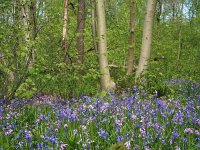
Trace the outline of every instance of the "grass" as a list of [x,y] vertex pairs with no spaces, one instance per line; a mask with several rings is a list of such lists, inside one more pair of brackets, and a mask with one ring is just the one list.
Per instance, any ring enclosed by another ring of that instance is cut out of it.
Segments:
[[118,149],[157,150],[161,149],[163,150],[178,149],[196,150],[200,148],[200,133],[199,129],[200,123],[199,113],[200,95],[200,84],[185,80],[174,80],[169,83],[170,88],[174,88],[175,92],[165,97],[160,98],[154,93],[148,93],[145,88],[135,87],[131,90],[125,91],[123,95],[117,96],[113,93],[109,93],[105,96],[101,97],[93,97],[83,96],[79,99],[63,100],[52,100],[51,97],[45,96],[38,98],[32,98],[28,100],[23,99],[19,100],[14,100],[8,105],[1,104],[0,109],[0,149],[65,149],[69,150],[80,149],[107,149],[111,150]]

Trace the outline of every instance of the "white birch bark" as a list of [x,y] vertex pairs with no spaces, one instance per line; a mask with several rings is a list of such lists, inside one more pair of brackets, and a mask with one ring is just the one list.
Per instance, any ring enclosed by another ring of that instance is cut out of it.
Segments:
[[96,1],[97,21],[97,29],[99,41],[98,41],[99,59],[100,68],[101,78],[101,86],[102,90],[107,90],[105,91],[113,90],[115,88],[115,84],[111,79],[108,65],[107,52],[107,45],[106,34],[105,9],[104,4],[104,0],[100,0]]
[[67,49],[67,36],[68,30],[67,32],[68,28],[67,30],[68,16],[68,0],[64,0],[64,10],[63,23],[63,27],[62,42],[62,47],[65,53],[66,53]]
[[148,0],[147,3],[147,7],[145,17],[143,32],[142,45],[140,57],[139,62],[136,73],[136,78],[137,78],[146,70],[150,56],[151,48],[152,36],[153,24],[153,20],[154,12],[155,8],[156,0]]

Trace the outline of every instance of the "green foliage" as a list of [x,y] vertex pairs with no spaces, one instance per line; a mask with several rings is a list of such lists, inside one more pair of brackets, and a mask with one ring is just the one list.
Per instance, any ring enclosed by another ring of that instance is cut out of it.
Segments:
[[[78,56],[76,47],[77,27],[77,0],[71,2],[69,7],[68,38],[67,36],[68,45],[67,54],[63,52],[61,47],[63,18],[63,1],[53,0],[55,1],[46,1],[38,0],[36,12],[36,26],[37,34],[35,39],[31,38],[27,43],[23,35],[27,32],[23,25],[23,20],[21,15],[17,13],[21,5],[14,5],[14,1],[1,1],[0,10],[0,20],[1,24],[0,31],[0,62],[0,71],[4,73],[0,73],[1,97],[10,95],[13,91],[13,87],[19,87],[14,96],[24,97],[28,97],[38,92],[42,92],[63,97],[78,97],[84,94],[89,95],[95,95],[100,88],[100,77],[98,61],[98,52],[90,50],[93,46],[91,23],[91,12],[92,8],[91,3],[87,1],[86,9],[85,42],[85,53],[84,64],[78,64]],[[146,76],[147,81],[146,85],[152,93],[155,89],[166,95],[169,90],[163,82],[172,77],[199,80],[200,74],[200,55],[199,51],[200,47],[199,42],[200,36],[200,31],[198,27],[200,21],[199,12],[199,6],[196,0],[192,1],[186,1],[184,4],[185,11],[182,18],[178,17],[173,20],[172,15],[171,3],[167,2],[163,3],[163,10],[160,19],[160,23],[155,16],[153,35],[152,50],[151,57]],[[129,9],[129,1],[112,0],[105,2],[106,12],[107,39],[109,64],[117,66],[116,68],[110,67],[111,76],[117,84],[118,89],[132,88],[135,83],[134,73],[128,77],[126,74],[126,67],[129,44]],[[137,66],[139,58],[142,41],[142,33],[146,3],[147,1],[135,0],[135,43],[134,66]],[[35,50],[35,61],[32,67],[27,67],[26,61],[32,50]],[[156,56],[162,56],[165,58],[158,61],[153,61]],[[181,45],[180,54],[180,59],[177,60],[179,45]],[[177,16],[181,16],[179,8],[175,8]],[[182,31],[180,40],[179,37],[180,26]],[[14,81],[11,80],[11,73],[14,77]],[[63,62],[65,55],[67,61]],[[29,30],[32,30],[32,24]]]
[[15,96],[21,98],[28,98],[28,99],[33,95],[34,95],[37,90],[35,86],[35,84],[32,80],[31,78],[27,78],[25,81],[25,82],[22,83],[19,87],[15,93]]
[[114,144],[107,150],[127,150],[127,148],[125,147],[123,142],[119,142],[121,143]]

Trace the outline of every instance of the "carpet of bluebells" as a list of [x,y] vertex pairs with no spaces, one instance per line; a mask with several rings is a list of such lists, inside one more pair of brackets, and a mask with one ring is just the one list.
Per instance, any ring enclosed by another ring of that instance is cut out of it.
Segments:
[[93,150],[120,149],[149,150],[195,150],[200,149],[200,83],[188,81],[182,79],[176,80],[174,79],[169,81],[168,87],[173,90],[166,96],[158,97],[157,92],[150,93],[141,87],[134,87],[125,91],[120,95],[109,93],[105,96],[98,96],[94,97],[84,96],[78,99],[62,100],[52,100],[52,97],[44,95],[32,98],[28,100],[22,99],[18,99],[12,100],[10,104],[5,104],[2,99],[0,109],[0,150],[15,149],[42,149],[79,150]]

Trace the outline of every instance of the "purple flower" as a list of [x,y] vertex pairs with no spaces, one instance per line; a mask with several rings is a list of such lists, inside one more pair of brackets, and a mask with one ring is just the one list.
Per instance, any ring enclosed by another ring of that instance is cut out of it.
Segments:
[[32,135],[31,132],[29,132],[25,134],[25,137],[27,141],[32,139]]
[[195,134],[200,136],[200,132],[197,130],[195,130],[194,134],[195,132]]
[[115,122],[115,126],[121,127],[122,125],[122,121],[120,120],[116,120]]
[[78,130],[76,128],[74,131],[74,136],[78,134]]
[[60,150],[62,150],[67,149],[65,148],[69,145],[67,144],[61,144],[60,146]]
[[0,113],[3,113],[4,111],[2,107],[0,107]]
[[131,144],[130,141],[128,141],[125,143],[124,144],[128,150],[132,149],[131,148]]
[[145,150],[152,150],[148,147],[150,146],[145,146]]
[[106,112],[109,106],[109,104],[110,103],[106,102],[101,106],[101,109],[100,107],[101,112]]
[[106,140],[108,135],[109,135],[108,132],[102,129],[100,129],[100,132],[99,130],[98,135],[104,139],[105,140]]
[[192,128],[186,128],[184,131],[184,133],[190,133],[190,134],[194,133],[194,129]]
[[144,127],[141,127],[140,130],[140,135],[141,137],[145,137],[146,135],[146,131]]
[[133,93],[136,93],[137,91],[137,89],[135,85],[133,88]]
[[197,119],[196,122],[197,125],[200,126],[200,119]]
[[184,120],[183,119],[183,113],[179,110],[175,115],[173,118],[173,121],[177,124],[181,124],[179,125],[183,124]]
[[53,136],[52,135],[49,139],[50,143],[52,143],[56,145],[58,144],[57,139]]
[[75,122],[78,118],[77,113],[76,112],[72,110],[70,117],[71,120],[72,118]]
[[105,117],[102,121],[102,123],[105,123],[107,120]]
[[135,120],[137,119],[137,116],[133,114],[131,117],[134,121]]
[[186,138],[181,138],[181,141],[186,142],[189,140]]
[[43,143],[38,143],[37,146],[40,150],[41,149],[43,148]]
[[180,147],[176,146],[175,149],[176,150],[181,150]]
[[122,136],[118,136],[117,139],[118,144],[120,142],[121,142],[123,137]]
[[178,133],[177,128],[174,128],[174,132],[173,130],[172,135],[170,142],[170,144],[173,144],[174,140],[178,138],[179,134]]
[[161,99],[158,99],[157,103],[158,107],[165,108],[166,107],[166,103],[165,100]]
[[116,133],[119,133],[120,132],[120,128],[116,127]]

